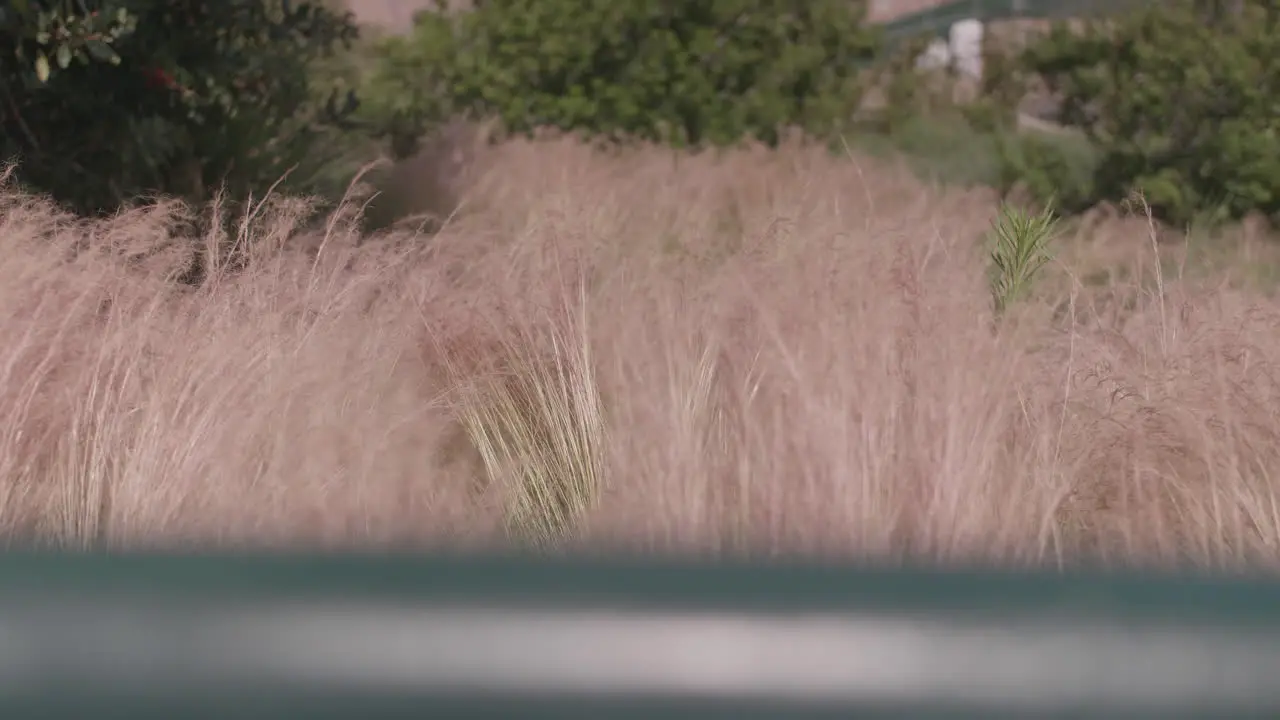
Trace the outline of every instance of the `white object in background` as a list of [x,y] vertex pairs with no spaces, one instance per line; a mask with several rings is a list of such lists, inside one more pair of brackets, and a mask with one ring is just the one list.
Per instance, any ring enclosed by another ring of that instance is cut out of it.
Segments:
[[917,58],[916,65],[917,69],[926,70],[932,70],[944,68],[950,65],[952,60],[951,48],[948,42],[938,37],[932,41],[924,53]]
[[984,28],[983,23],[976,19],[966,19],[952,25],[949,32],[949,47],[951,59],[957,71],[975,79],[982,79],[983,59],[982,55]]

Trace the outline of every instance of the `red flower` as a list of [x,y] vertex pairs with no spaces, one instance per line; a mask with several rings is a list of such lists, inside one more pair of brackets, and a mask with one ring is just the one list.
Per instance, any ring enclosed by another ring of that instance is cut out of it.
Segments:
[[142,70],[148,88],[157,89],[180,90],[181,88],[177,81],[171,74],[164,70],[156,67],[147,67]]

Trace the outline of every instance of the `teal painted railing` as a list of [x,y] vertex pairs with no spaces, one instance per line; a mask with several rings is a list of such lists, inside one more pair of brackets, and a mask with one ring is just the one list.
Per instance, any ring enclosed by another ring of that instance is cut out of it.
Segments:
[[126,557],[0,556],[0,718],[352,718],[788,718],[1205,718],[1280,717],[1280,584],[1260,580],[910,572],[810,566],[712,566],[605,561],[559,562],[521,559]]
[[1117,13],[1133,9],[1158,0],[957,0],[949,3],[898,18],[882,24],[886,40],[890,43],[925,34],[945,36],[952,25],[964,19],[976,19],[985,23],[1018,18],[1045,19],[1087,17]]

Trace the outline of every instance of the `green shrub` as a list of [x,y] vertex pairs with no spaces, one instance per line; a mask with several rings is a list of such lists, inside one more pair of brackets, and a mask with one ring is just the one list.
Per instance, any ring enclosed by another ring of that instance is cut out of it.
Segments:
[[866,3],[847,0],[481,0],[468,12],[453,12],[445,5],[420,17],[412,37],[387,41],[370,95],[370,110],[402,141],[455,112],[497,117],[508,131],[524,134],[546,126],[606,140],[642,139],[684,146],[728,145],[750,137],[773,145],[788,127],[799,127],[818,135],[842,130],[860,103],[860,67],[875,54],[879,35],[863,23]]
[[142,195],[175,195],[199,204],[221,188],[234,200],[263,190],[292,170],[291,185],[302,190],[325,163],[335,129],[354,100],[341,107],[337,96],[325,97],[312,72],[316,62],[356,36],[353,21],[312,2],[281,0],[14,0],[0,11],[0,102],[4,107],[0,152],[18,162],[18,180],[83,214],[110,212]]
[[997,148],[1001,134],[974,127],[960,111],[918,113],[899,120],[886,131],[875,130],[854,139],[855,146],[874,152],[877,141],[904,159],[916,175],[926,181],[962,186],[986,186],[996,183],[999,171]]
[[934,36],[928,32],[900,40],[880,53],[871,69],[871,76],[882,97],[882,105],[867,118],[871,127],[883,133],[892,133],[901,125],[928,112],[937,99],[931,91],[935,89],[917,66],[917,60],[928,48]]
[[1053,134],[1029,131],[1018,133],[1005,133],[997,136],[999,175],[998,190],[1006,197],[1014,193],[1024,193],[1031,201],[1044,205],[1051,205],[1066,213],[1081,212],[1096,204],[1097,194],[1094,183],[1098,165],[1097,153],[1087,139],[1069,134]]
[[1154,212],[1163,219],[1182,224],[1211,209],[1234,219],[1256,210],[1274,218],[1280,215],[1280,69],[1280,5],[1272,0],[1241,0],[1233,13],[1222,12],[1220,3],[1203,0],[1176,0],[1111,21],[1090,23],[1082,33],[1061,25],[1024,54],[1025,65],[1063,98],[1063,121],[1083,129],[1100,155],[1091,190],[1095,200],[1122,200],[1134,191],[1141,191]]
[[441,2],[437,12],[423,12],[416,16],[413,32],[409,36],[393,35],[378,42],[372,52],[374,70],[363,87],[361,115],[378,136],[390,140],[391,154],[398,159],[406,159],[416,152],[422,135],[435,129],[455,114],[452,91],[457,69],[456,59],[461,50],[461,19],[453,16],[445,3]]

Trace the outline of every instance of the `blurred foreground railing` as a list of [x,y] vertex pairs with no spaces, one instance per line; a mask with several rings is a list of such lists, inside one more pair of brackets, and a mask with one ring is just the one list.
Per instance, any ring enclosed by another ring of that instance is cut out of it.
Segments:
[[632,562],[538,563],[515,560],[372,558],[116,558],[12,556],[0,559],[0,718],[353,718],[764,718],[857,717],[914,718],[1087,717],[1093,718],[1280,717],[1280,585],[1265,582],[859,571],[836,568],[644,565]]

